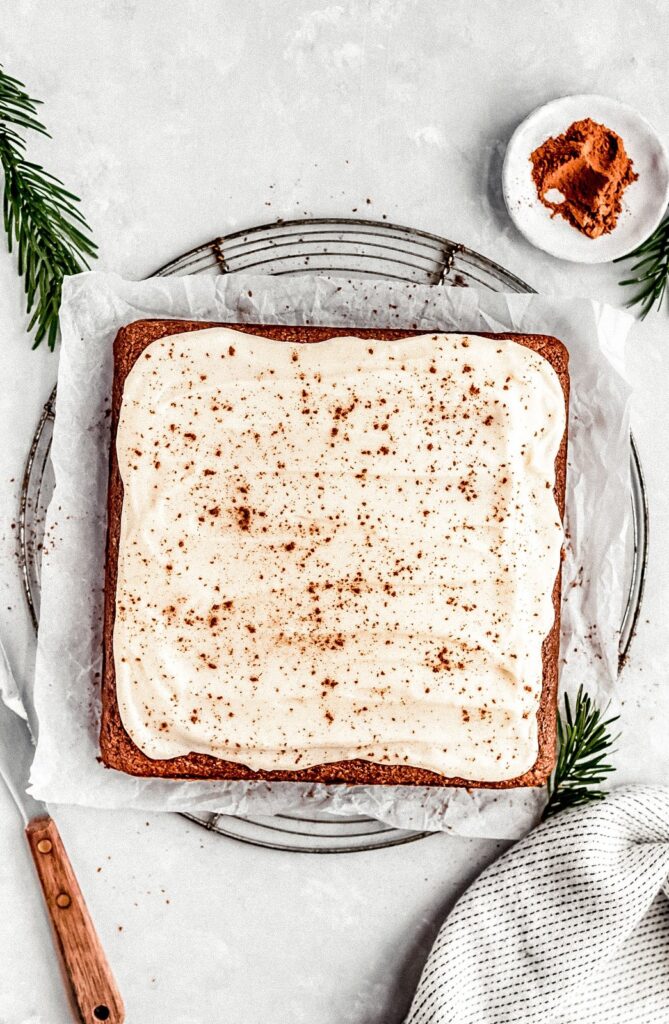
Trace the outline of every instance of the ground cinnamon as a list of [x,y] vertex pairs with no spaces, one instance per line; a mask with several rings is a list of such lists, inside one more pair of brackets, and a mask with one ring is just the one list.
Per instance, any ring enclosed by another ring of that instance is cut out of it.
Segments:
[[549,138],[531,154],[532,175],[539,197],[543,204],[591,239],[611,232],[615,227],[622,208],[622,197],[626,188],[638,178],[620,135],[607,127],[587,118],[573,123],[562,135]]

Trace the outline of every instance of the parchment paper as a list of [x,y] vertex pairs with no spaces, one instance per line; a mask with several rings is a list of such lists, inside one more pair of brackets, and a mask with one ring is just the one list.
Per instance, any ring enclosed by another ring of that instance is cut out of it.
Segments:
[[305,808],[370,815],[402,828],[450,831],[462,835],[513,838],[523,834],[539,816],[544,798],[542,790],[476,791],[406,787],[353,787],[284,783],[257,783],[136,779],[103,767],[97,760],[102,611],[113,337],[121,326],[147,316],[251,323],[386,327],[460,331],[512,331],[553,334],[568,346],[571,359],[571,398],[567,496],[567,553],[564,569],[561,686],[573,692],[582,681],[596,697],[612,693],[616,679],[618,634],[628,577],[626,547],[630,537],[629,432],[629,389],[624,376],[624,345],[632,320],[628,315],[589,300],[559,299],[372,280],[316,277],[198,276],[129,282],[111,274],[87,273],[65,280],[61,313],[62,341],[52,456],[57,487],[48,511],[42,569],[42,590],[35,686],[39,739],[31,776],[31,791],[43,800],[103,807],[266,814]]

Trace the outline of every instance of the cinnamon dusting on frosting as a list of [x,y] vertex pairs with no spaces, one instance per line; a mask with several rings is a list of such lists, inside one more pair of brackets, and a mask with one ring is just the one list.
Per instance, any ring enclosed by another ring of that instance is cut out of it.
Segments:
[[542,673],[541,645],[553,622],[552,585],[558,570],[562,533],[553,492],[554,461],[564,430],[564,399],[556,372],[542,356],[512,341],[450,335],[424,335],[366,347],[356,338],[339,338],[299,348],[221,327],[157,340],[126,380],[116,445],[124,484],[114,645],[119,706],[125,727],[140,749],[157,759],[197,750],[262,769],[289,768],[352,758],[424,767],[448,776],[495,781],[520,775],[535,762]]

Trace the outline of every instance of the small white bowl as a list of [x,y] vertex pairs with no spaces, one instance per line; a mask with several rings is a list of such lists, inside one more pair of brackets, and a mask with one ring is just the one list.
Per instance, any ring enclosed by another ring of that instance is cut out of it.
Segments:
[[[647,239],[661,221],[669,203],[669,162],[665,148],[651,125],[634,109],[608,97],[595,95],[573,95],[550,102],[531,113],[516,129],[507,147],[503,169],[503,192],[509,215],[518,229],[532,244],[558,258],[583,263],[603,263],[626,255]],[[588,117],[605,125],[620,135],[639,177],[623,193],[623,209],[612,233],[592,239],[582,234],[559,215],[552,217],[551,212],[539,199],[532,177],[531,153],[549,137],[561,134],[574,122]]]

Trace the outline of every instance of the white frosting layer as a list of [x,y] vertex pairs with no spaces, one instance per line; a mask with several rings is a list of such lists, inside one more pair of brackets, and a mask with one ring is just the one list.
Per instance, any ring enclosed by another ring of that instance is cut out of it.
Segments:
[[154,760],[200,751],[260,769],[292,769],[352,758],[427,768],[448,777],[497,782],[528,771],[538,756],[537,716],[542,684],[542,642],[555,620],[551,592],[559,568],[562,529],[553,493],[555,459],[565,427],[565,404],[558,376],[544,357],[513,341],[444,334],[385,341],[342,338],[306,345],[278,342],[220,327],[155,340],[139,358],[126,380],[116,447],[124,486],[114,640],[116,678],[121,717],[133,741]]

